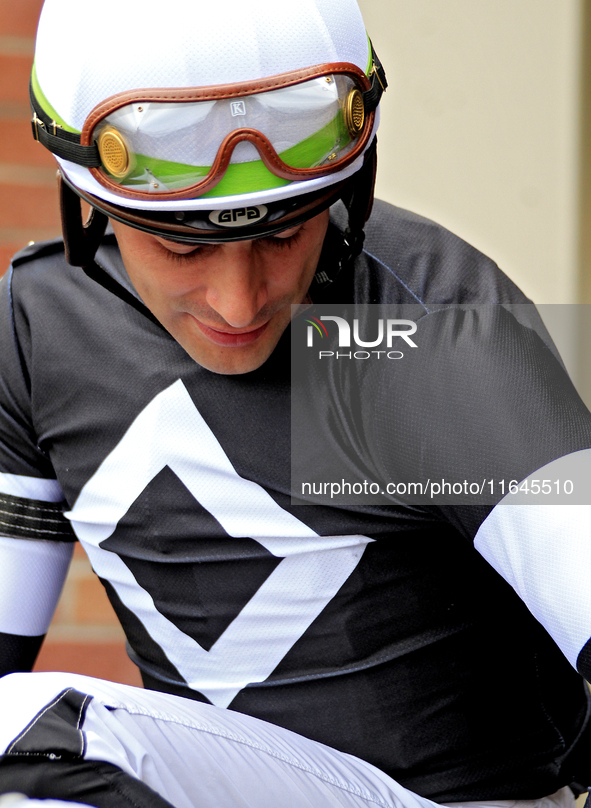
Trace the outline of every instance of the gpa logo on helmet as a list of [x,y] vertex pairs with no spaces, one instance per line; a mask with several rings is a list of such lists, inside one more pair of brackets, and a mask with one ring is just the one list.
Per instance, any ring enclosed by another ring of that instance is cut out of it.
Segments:
[[241,227],[252,224],[262,220],[267,216],[268,210],[265,205],[229,209],[210,211],[209,218],[211,222],[222,227],[226,227],[230,228],[237,227]]

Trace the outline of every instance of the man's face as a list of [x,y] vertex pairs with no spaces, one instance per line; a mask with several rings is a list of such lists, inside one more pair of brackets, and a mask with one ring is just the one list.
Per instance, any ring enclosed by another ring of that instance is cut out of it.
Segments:
[[187,245],[173,242],[112,222],[128,275],[145,304],[168,331],[197,363],[214,372],[224,374],[246,373],[261,366],[271,354],[291,319],[291,305],[303,303],[315,272],[328,224],[329,212],[325,211],[301,225],[269,238],[220,244]]

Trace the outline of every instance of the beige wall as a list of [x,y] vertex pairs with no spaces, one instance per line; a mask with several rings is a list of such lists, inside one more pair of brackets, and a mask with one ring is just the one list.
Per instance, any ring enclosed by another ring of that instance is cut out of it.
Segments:
[[537,302],[575,302],[578,288],[576,243],[579,110],[579,78],[580,0],[360,0],[368,31],[385,66],[391,83],[384,104],[380,143],[379,195],[442,222],[494,257]]
[[[390,85],[384,101],[380,135],[378,196],[437,220],[494,258],[533,300],[539,303],[591,302],[591,285],[585,265],[586,212],[582,209],[588,184],[580,181],[585,172],[584,152],[580,146],[585,111],[582,62],[586,0],[359,0],[369,34],[386,68]],[[573,318],[563,317],[556,338],[567,361],[583,386],[580,330]]]

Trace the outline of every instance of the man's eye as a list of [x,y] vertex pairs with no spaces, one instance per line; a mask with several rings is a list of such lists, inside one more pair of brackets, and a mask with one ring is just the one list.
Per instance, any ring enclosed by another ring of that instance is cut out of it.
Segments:
[[195,248],[189,252],[185,253],[178,253],[163,246],[168,259],[178,264],[184,264],[195,260],[196,258],[203,257],[208,254],[216,248],[216,245],[205,244],[203,245],[195,245]]
[[280,249],[288,249],[294,246],[299,240],[301,236],[303,228],[299,228],[295,233],[287,236],[283,236],[279,235],[263,239],[264,242],[273,248]]

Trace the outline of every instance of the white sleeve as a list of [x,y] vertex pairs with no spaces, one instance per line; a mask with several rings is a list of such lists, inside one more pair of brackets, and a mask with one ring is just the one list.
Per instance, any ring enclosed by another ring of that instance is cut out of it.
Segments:
[[531,474],[514,494],[507,494],[496,506],[481,526],[475,538],[475,547],[514,589],[537,619],[546,629],[571,663],[589,680],[591,673],[577,665],[580,653],[591,638],[591,450],[587,449],[560,458]]
[[64,497],[60,486],[57,480],[33,477],[0,472],[0,492],[5,495],[31,499],[54,503],[62,501]]
[[9,634],[25,636],[39,636],[45,634],[49,626],[59,598],[72,556],[74,544],[70,542],[19,539],[0,536],[0,632]]
[[37,637],[46,634],[57,604],[73,553],[74,543],[67,533],[61,511],[54,503],[60,503],[64,498],[57,480],[0,473],[0,633],[31,637]]

